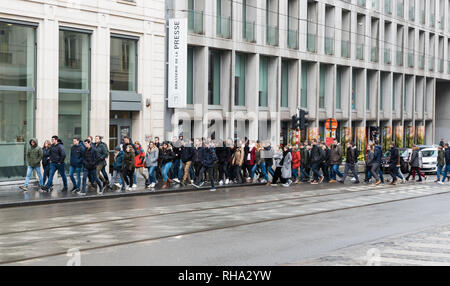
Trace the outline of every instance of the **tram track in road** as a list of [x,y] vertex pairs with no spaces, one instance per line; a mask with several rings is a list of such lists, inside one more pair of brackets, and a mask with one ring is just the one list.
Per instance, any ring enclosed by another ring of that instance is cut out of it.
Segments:
[[[183,214],[188,213],[223,209],[256,205],[261,205],[286,201],[290,201],[325,197],[350,194],[359,194],[365,192],[370,192],[374,190],[382,190],[391,189],[391,186],[377,186],[379,187],[368,186],[367,189],[355,191],[353,190],[343,189],[343,191],[338,191],[334,188],[332,189],[333,193],[320,194],[292,197],[270,200],[261,200],[261,198],[255,197],[255,202],[236,204],[231,204],[214,207],[198,208],[193,208],[188,210],[184,210],[143,215],[119,218],[120,219],[112,219],[96,221],[59,225],[49,227],[28,229],[16,231],[0,233],[0,236],[12,235],[31,232],[51,230],[62,228],[67,228],[88,225],[107,223],[124,221],[128,220],[141,219],[160,216]],[[303,191],[295,191],[290,194],[300,193]],[[338,201],[339,199],[334,200],[329,200],[324,202]],[[164,196],[164,194],[158,194],[158,196]],[[306,192],[313,192],[311,189]],[[210,191],[201,191],[205,193]],[[173,195],[172,193],[167,195]]]
[[[315,211],[302,214],[288,215],[280,217],[261,219],[254,221],[209,227],[190,231],[183,231],[165,235],[140,239],[130,240],[106,244],[83,248],[80,249],[80,252],[84,252],[141,243],[149,242],[177,237],[197,234],[246,226],[282,220],[303,217],[353,209],[368,207],[378,205],[427,197],[448,194],[449,190],[446,191],[428,194],[419,195],[411,197],[396,199],[392,199],[379,202],[361,204],[355,206],[334,208],[327,210]],[[10,264],[36,260],[68,254],[64,251],[56,251],[54,252],[40,255],[0,261],[0,265]],[[228,208],[241,206],[242,207],[280,201],[293,200],[292,198],[287,198],[285,199],[262,202],[249,203],[237,205],[220,207],[199,209],[161,214],[155,216],[164,215],[175,214],[204,211]],[[353,193],[359,194],[372,191],[375,188],[370,188],[360,191],[348,191],[335,194],[327,194],[312,196],[308,198],[322,196],[320,197],[335,195]],[[127,218],[123,218],[118,220],[131,220],[154,216],[156,215],[150,215],[150,216]],[[111,222],[104,220],[106,221],[88,223],[82,224],[84,225],[106,223]],[[374,195],[380,195],[384,193],[375,192]],[[304,199],[305,197],[294,199],[295,200]],[[60,226],[59,228],[70,227],[68,226]],[[333,201],[333,200],[321,202],[323,203]],[[378,190],[389,188],[377,188]],[[25,233],[29,231],[18,232],[21,233]],[[71,225],[76,227],[78,225]]]

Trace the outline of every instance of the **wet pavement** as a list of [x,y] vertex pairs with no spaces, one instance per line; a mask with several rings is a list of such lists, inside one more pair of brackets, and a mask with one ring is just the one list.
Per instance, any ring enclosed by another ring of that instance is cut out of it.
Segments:
[[37,265],[67,265],[69,249],[81,252],[82,265],[283,265],[302,262],[316,256],[323,257],[339,249],[385,237],[409,232],[432,225],[450,223],[450,213],[447,207],[450,202],[450,185],[440,185],[429,183],[410,183],[394,187],[345,184],[296,185],[289,188],[256,186],[218,189],[215,193],[204,190],[172,194],[160,193],[153,196],[127,197],[108,200],[93,200],[50,205],[0,209],[0,264]]

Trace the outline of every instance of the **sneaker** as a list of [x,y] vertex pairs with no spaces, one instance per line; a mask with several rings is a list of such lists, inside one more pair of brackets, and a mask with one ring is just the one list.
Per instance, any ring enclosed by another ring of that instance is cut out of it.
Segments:
[[27,186],[20,186],[19,188],[25,192],[28,192],[29,191]]
[[443,185],[445,184],[441,181],[439,181],[438,184]]
[[206,183],[204,182],[202,182],[197,186],[201,187]]
[[118,183],[113,184],[120,189],[122,188],[122,185]]
[[223,180],[220,180],[219,183],[220,187],[221,186],[224,184]]
[[277,187],[279,185],[277,184],[269,184],[273,187]]
[[284,187],[288,187],[291,186],[287,183],[281,185]]
[[180,182],[181,181],[177,178],[174,178],[173,181],[179,184]]
[[264,184],[268,182],[264,179],[263,180],[262,179],[260,183],[264,183]]
[[193,186],[198,189],[199,187],[200,189],[200,186],[194,183],[192,183],[192,187]]
[[215,189],[214,187],[210,189],[211,192],[215,192],[216,191],[216,187]]
[[344,180],[340,179],[342,180],[338,180],[339,183],[344,184]]
[[69,190],[65,187],[59,192],[67,192]]
[[150,188],[155,188],[155,185],[157,184],[153,183],[151,185],[150,183]]
[[133,191],[133,188],[132,187],[129,187],[125,190],[129,192]]
[[315,185],[320,184],[316,181],[311,182],[312,185]]
[[191,184],[194,184],[194,180],[191,180]]
[[230,180],[228,179],[225,180],[225,185],[228,185],[230,182]]
[[74,188],[71,192],[74,194],[80,191],[78,188]]
[[330,183],[336,183],[337,181],[333,179],[328,182]]
[[137,188],[137,185],[135,184],[133,184],[132,188],[135,189]]
[[86,193],[84,192],[78,191],[76,194],[80,196],[86,196]]

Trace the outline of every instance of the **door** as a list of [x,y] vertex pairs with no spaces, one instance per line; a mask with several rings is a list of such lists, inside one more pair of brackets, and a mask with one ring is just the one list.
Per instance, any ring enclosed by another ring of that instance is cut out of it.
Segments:
[[109,149],[110,154],[109,159],[109,169],[112,173],[112,167],[114,156],[114,150],[117,146],[121,147],[123,143],[123,139],[126,135],[131,138],[131,119],[110,119],[110,128],[109,133],[110,137],[109,142]]

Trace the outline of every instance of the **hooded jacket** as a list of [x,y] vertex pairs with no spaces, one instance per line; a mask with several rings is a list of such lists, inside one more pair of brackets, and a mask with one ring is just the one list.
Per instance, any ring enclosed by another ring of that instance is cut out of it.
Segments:
[[95,144],[95,146],[97,153],[98,161],[99,159],[99,164],[106,165],[106,159],[108,156],[108,149],[107,145],[103,142],[99,142],[98,144]]
[[445,151],[445,157],[446,165],[450,165],[450,148],[447,148]]
[[312,164],[319,163],[321,163],[323,159],[324,156],[323,156],[322,152],[324,152],[318,145],[314,145],[311,150],[311,155],[310,160]]
[[204,155],[203,166],[207,167],[209,168],[214,167],[215,160],[217,159],[216,153],[214,148],[205,148]]
[[304,167],[308,167],[309,163],[309,153],[306,147],[302,147],[300,150],[300,156],[301,166]]
[[71,148],[70,161],[70,166],[77,168],[81,168],[83,165],[83,156],[85,148],[83,144],[81,142],[77,145],[73,145]]
[[438,165],[442,167],[445,166],[445,151],[444,149],[439,151],[438,150],[437,165]]
[[66,157],[66,153],[62,143],[61,141],[57,141],[59,142],[55,145],[51,145],[50,150],[50,162],[52,163],[59,164],[64,163]]
[[176,156],[174,152],[170,149],[166,149],[165,152],[163,149],[161,156],[161,164],[163,165],[167,163],[172,162],[176,159]]
[[373,162],[375,163],[382,164],[382,150],[381,146],[377,145],[376,144],[374,151],[374,155]]
[[399,152],[398,148],[394,147],[393,146],[390,150],[390,156],[388,164],[391,166],[397,166],[399,158]]
[[120,171],[122,168],[123,161],[124,157],[124,153],[121,149],[115,158],[113,164],[113,170],[118,171]]
[[300,152],[298,151],[294,152],[293,150],[292,152],[292,169],[298,169],[300,167],[300,163],[301,159]]
[[98,163],[98,160],[97,151],[93,144],[91,144],[91,146],[89,149],[85,148],[83,155],[83,167],[88,170],[92,170],[95,169]]
[[49,165],[50,163],[50,148],[42,148],[43,154],[42,163],[43,167],[45,167]]
[[356,147],[352,147],[348,149],[347,154],[346,163],[350,164],[354,164],[358,162],[357,153]]
[[330,150],[330,161],[329,161],[331,165],[340,165],[342,162],[342,149],[340,145],[332,145],[332,147]]
[[147,168],[154,167],[158,166],[159,150],[159,148],[154,148],[146,153],[145,164]]
[[190,161],[193,161],[195,153],[193,147],[187,147],[185,145],[181,153],[181,159],[183,163],[186,163]]
[[135,153],[135,166],[136,168],[140,168],[145,166],[145,158],[146,154],[142,146],[138,147],[140,148],[135,148],[137,149],[137,153]]
[[[40,163],[43,157],[43,152],[42,148],[38,146],[38,142],[37,139],[33,138],[29,141],[30,147],[30,148],[27,152],[27,154],[28,166],[33,167],[40,167]],[[33,142],[35,143],[35,147],[31,146],[31,142]]]
[[131,171],[134,169],[135,165],[135,153],[133,148],[130,152],[124,152],[124,157],[122,165],[122,170],[126,170]]

